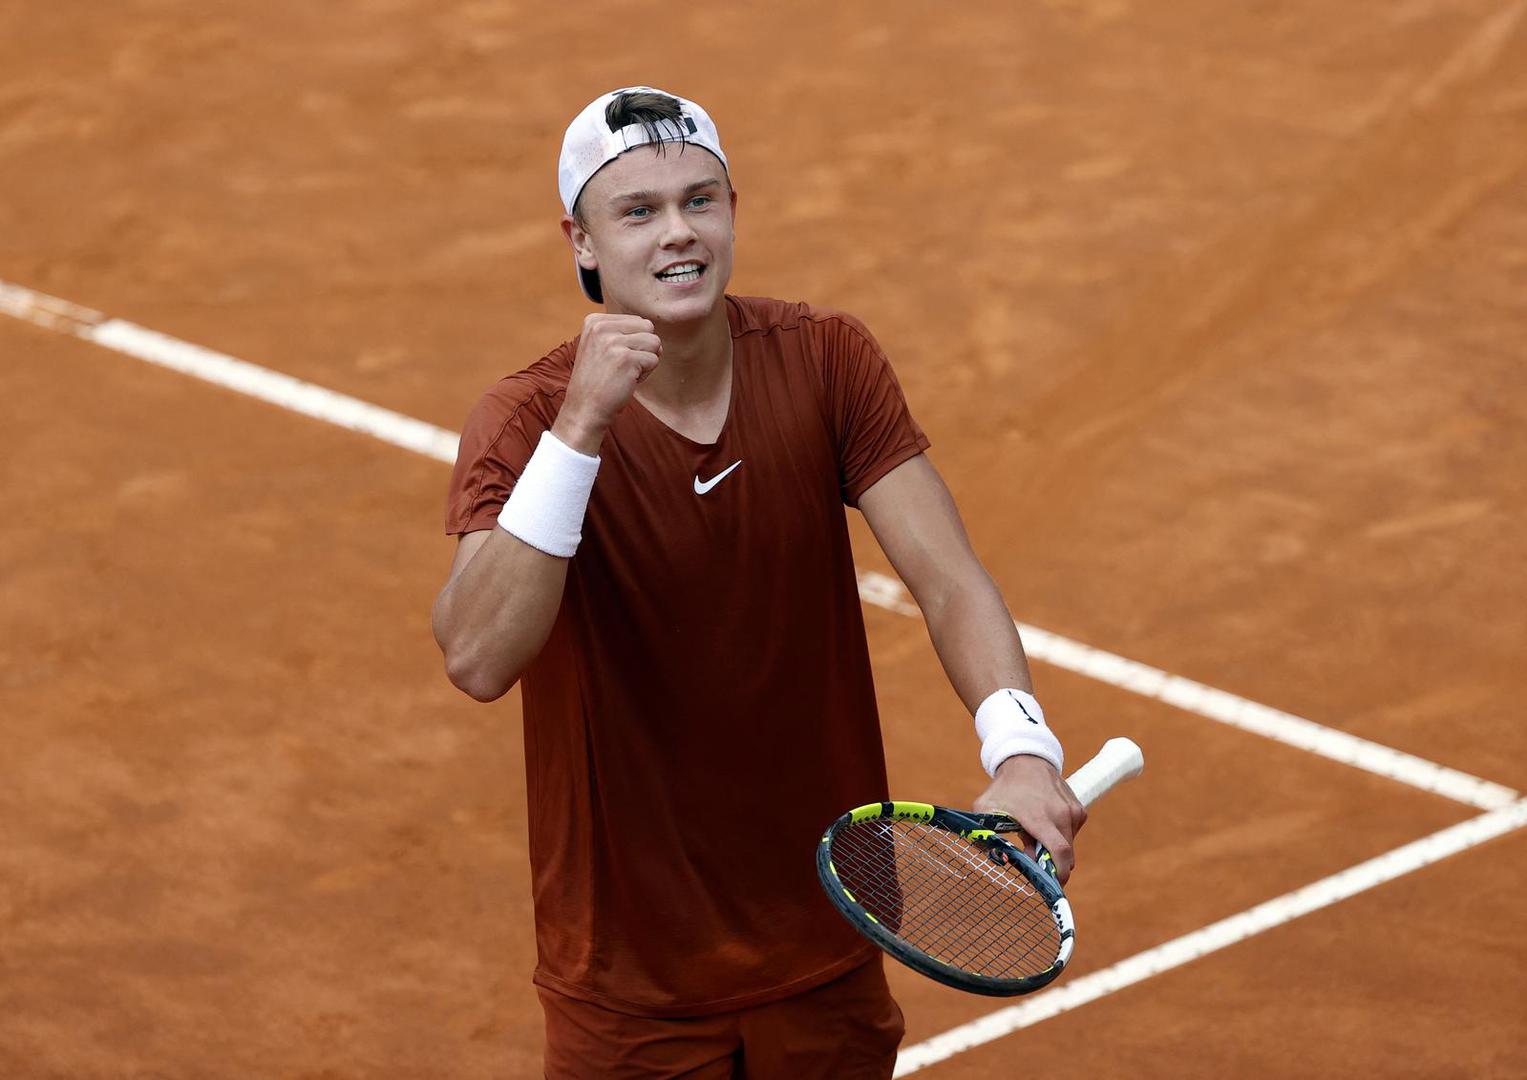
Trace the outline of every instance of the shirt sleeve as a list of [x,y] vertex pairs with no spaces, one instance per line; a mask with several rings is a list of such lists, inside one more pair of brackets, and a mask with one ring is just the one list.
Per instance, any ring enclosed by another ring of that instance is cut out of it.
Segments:
[[527,388],[512,377],[502,380],[479,399],[464,425],[447,497],[446,534],[453,535],[493,528],[502,509],[543,433],[553,424],[557,410],[547,393],[536,387]]
[[913,418],[899,384],[883,351],[864,325],[851,316],[836,312],[823,325],[826,332],[824,367],[830,419],[836,437],[842,497],[847,505],[856,506],[862,494],[898,465],[925,451],[931,443]]

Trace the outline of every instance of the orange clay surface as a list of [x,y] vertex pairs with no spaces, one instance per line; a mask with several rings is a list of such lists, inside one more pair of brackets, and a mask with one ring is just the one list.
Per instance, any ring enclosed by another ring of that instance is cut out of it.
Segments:
[[[735,291],[807,299],[864,317],[889,352],[984,560],[1020,619],[1518,789],[1527,785],[1523,519],[1527,482],[1527,4],[1497,0],[1250,4],[1061,0],[1010,5],[568,5],[448,0],[330,4],[0,1],[0,276],[454,429],[483,388],[575,332],[585,312],[557,226],[554,161],[566,119],[603,89],[645,81],[700,99],[719,121],[741,195]],[[0,1077],[522,1078],[540,1075],[517,694],[482,707],[448,687],[427,621],[453,547],[441,533],[445,466],[11,319],[0,319],[0,719]],[[1527,1075],[1527,835],[1517,832],[927,1070],[927,1077],[1502,1077]],[[1073,978],[1473,815],[1469,808],[1036,663],[1037,688],[1077,762],[1114,733],[1145,746],[1149,771],[1094,812],[1071,893],[1082,927]],[[962,805],[981,788],[974,738],[917,619],[867,609],[895,795]],[[912,1044],[996,1007],[897,970]],[[860,565],[888,569],[855,515]]]

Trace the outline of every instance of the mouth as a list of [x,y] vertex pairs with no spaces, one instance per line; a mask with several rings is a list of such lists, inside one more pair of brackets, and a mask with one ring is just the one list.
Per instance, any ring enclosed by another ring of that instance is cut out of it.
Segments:
[[653,275],[660,281],[671,284],[688,284],[700,280],[706,270],[706,266],[697,261],[691,260],[674,264]]

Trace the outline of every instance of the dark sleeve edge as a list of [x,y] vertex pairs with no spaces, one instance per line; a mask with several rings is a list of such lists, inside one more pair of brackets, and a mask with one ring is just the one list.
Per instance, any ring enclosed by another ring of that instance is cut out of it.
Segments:
[[844,504],[857,509],[859,500],[864,493],[893,469],[924,452],[931,447],[931,442],[925,434],[919,433],[918,437],[912,442],[904,444],[882,459],[845,493]]

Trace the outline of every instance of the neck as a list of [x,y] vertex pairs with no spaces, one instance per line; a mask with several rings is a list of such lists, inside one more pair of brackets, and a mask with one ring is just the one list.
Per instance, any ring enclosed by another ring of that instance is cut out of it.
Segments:
[[657,367],[641,386],[638,395],[641,399],[677,406],[693,405],[709,400],[724,386],[729,386],[732,345],[726,302],[724,297],[703,320],[676,324],[657,323],[656,331],[662,342],[662,357]]

